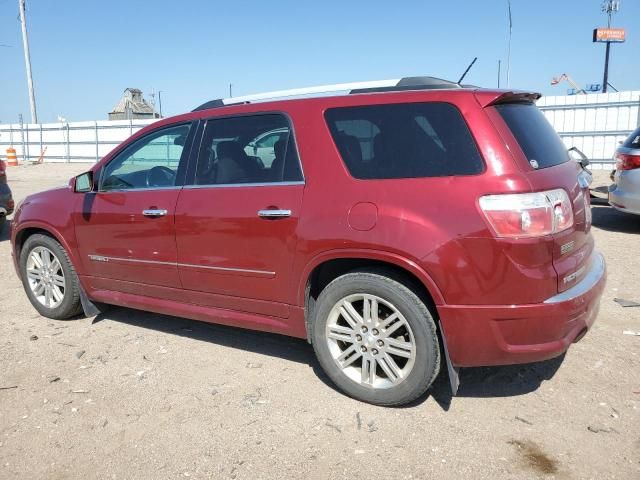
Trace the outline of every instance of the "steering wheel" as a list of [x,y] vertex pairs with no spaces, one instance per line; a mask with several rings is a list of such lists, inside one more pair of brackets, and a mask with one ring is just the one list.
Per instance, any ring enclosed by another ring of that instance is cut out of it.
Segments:
[[146,185],[149,187],[156,187],[173,186],[176,176],[176,172],[168,167],[164,166],[155,166],[147,171],[146,176]]

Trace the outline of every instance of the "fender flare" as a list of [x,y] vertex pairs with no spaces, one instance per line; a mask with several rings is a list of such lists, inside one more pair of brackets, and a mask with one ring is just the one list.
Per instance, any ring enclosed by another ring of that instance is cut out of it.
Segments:
[[301,279],[297,289],[296,300],[298,305],[305,305],[306,287],[312,272],[321,264],[327,261],[339,259],[368,259],[386,262],[392,264],[405,270],[417,277],[428,291],[435,305],[442,305],[446,303],[440,290],[430,275],[414,261],[399,254],[376,250],[366,249],[335,249],[319,253],[315,256],[307,263],[302,271]]
[[84,272],[79,271],[78,267],[82,267],[82,263],[80,262],[76,252],[69,244],[69,243],[56,227],[51,224],[39,221],[28,220],[28,221],[20,222],[19,228],[12,233],[14,240],[14,247],[16,255],[16,261],[19,262],[20,251],[18,251],[17,239],[24,230],[29,229],[35,229],[42,230],[51,235],[54,239],[60,243],[67,253],[72,261],[75,270],[78,275],[80,275]]

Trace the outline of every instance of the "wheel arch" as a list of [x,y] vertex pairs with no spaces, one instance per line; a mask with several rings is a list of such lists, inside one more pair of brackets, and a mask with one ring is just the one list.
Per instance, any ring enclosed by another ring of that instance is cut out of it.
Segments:
[[14,234],[14,245],[16,264],[19,265],[19,262],[23,245],[29,237],[35,234],[44,234],[54,239],[60,243],[67,253],[74,265],[74,269],[78,272],[79,263],[75,252],[57,229],[50,225],[37,222],[30,222],[20,226],[20,227]]
[[310,282],[313,282],[323,269],[331,265],[342,265],[346,267],[352,266],[347,271],[342,270],[339,274],[359,268],[374,267],[386,268],[403,274],[417,283],[426,291],[434,305],[445,304],[442,294],[430,275],[419,266],[416,262],[397,254],[372,250],[335,250],[322,253],[313,258],[304,268],[297,294],[298,305],[304,305],[306,300]]
[[304,269],[297,296],[298,305],[304,306],[305,314],[305,325],[309,340],[310,324],[316,299],[322,289],[334,279],[351,271],[366,269],[372,269],[383,271],[393,278],[405,284],[420,295],[434,317],[438,317],[437,306],[445,303],[442,294],[428,273],[413,261],[399,255],[386,252],[367,250],[342,250],[325,252],[315,257]]

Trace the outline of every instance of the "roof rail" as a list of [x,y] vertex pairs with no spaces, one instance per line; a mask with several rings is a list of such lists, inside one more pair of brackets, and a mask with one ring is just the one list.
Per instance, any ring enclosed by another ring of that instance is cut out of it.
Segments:
[[303,97],[312,95],[321,96],[334,93],[345,92],[349,94],[370,93],[378,92],[431,89],[454,89],[463,87],[457,83],[434,77],[425,76],[421,77],[406,77],[399,79],[382,80],[362,82],[354,82],[283,90],[214,100],[204,103],[192,111],[196,111],[232,105],[286,98]]

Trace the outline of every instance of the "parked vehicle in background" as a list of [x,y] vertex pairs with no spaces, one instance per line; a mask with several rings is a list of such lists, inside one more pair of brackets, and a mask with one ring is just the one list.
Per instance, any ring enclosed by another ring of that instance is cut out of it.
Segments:
[[609,202],[612,207],[624,212],[640,215],[640,126],[626,140],[621,146],[617,148],[614,157],[616,164],[616,168],[613,177],[613,183],[609,188]]
[[6,217],[12,213],[14,208],[14,201],[12,197],[12,193],[7,182],[6,165],[4,161],[0,160],[0,234],[3,230],[6,222]]
[[[273,161],[277,156],[275,148],[279,140],[285,140],[289,134],[289,130],[285,128],[263,133],[253,140],[244,148],[246,154],[259,157],[265,168],[270,168]],[[281,142],[280,145],[284,145],[285,142]]]
[[[595,321],[606,276],[604,259],[593,247],[589,193],[590,174],[569,156],[564,144],[535,105],[536,93],[470,88],[428,76],[339,87],[348,94],[267,101],[268,95],[211,101],[189,113],[155,122],[128,139],[87,172],[70,180],[69,186],[29,196],[16,211],[11,237],[15,265],[31,304],[45,317],[64,320],[83,310],[94,315],[100,304],[112,304],[309,339],[327,376],[343,391],[354,398],[381,405],[402,405],[423,394],[446,362],[455,391],[459,367],[524,363],[556,357],[581,338]],[[259,140],[278,133],[272,149],[257,146]],[[318,88],[288,92],[288,96],[319,92]]]

